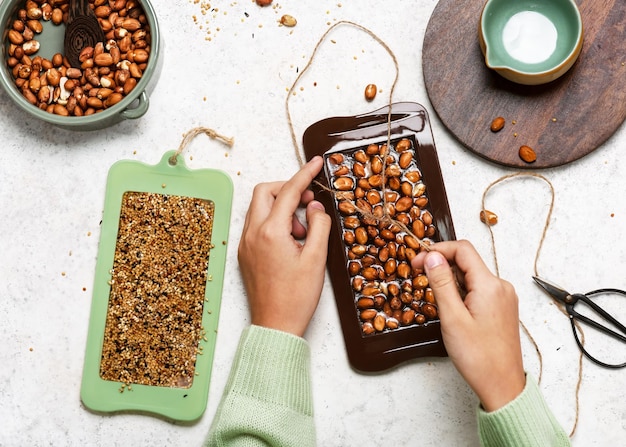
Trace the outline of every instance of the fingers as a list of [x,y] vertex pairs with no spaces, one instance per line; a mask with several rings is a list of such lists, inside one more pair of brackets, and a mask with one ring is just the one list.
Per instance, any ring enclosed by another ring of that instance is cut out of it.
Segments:
[[467,314],[467,309],[460,294],[457,282],[457,273],[449,264],[454,263],[465,281],[470,288],[477,283],[494,277],[472,244],[467,241],[449,241],[447,242],[440,242],[432,246],[432,251],[427,253],[421,252],[412,262],[413,267],[419,267],[423,266],[429,279],[429,283],[435,296],[443,318],[460,317]]
[[[296,239],[304,239],[307,235],[307,228],[303,225],[295,214],[294,214],[292,218],[292,236]],[[314,194],[312,190],[307,190],[302,194],[301,201],[301,206],[306,207],[314,198]],[[324,210],[323,205],[319,204]],[[309,220],[307,216],[307,221]]]
[[307,228],[303,225],[295,214],[292,217],[292,231],[291,233],[294,239],[300,240],[305,238],[307,234]]
[[281,223],[290,222],[295,223],[296,234],[302,234],[303,227],[291,220],[301,202],[306,203],[313,199],[312,192],[306,190],[322,167],[322,158],[317,156],[305,165],[288,181],[269,182],[258,184],[254,189],[250,206],[244,224],[244,231],[251,225],[258,226],[263,222],[271,218]]
[[321,156],[316,156],[306,164],[287,182],[283,185],[276,197],[276,200],[271,212],[272,216],[280,220],[291,217],[301,202],[303,195],[315,177],[320,172],[323,162]]
[[437,251],[431,251],[424,256],[424,267],[430,286],[434,293],[442,320],[449,319],[457,319],[462,317],[467,312],[464,304],[459,292],[453,271],[444,255]]
[[469,241],[463,240],[458,241],[451,241],[439,242],[432,246],[433,251],[436,251],[444,255],[447,260],[456,264],[463,274],[471,273],[476,275],[491,274],[491,272],[485,264],[483,260],[474,247]]
[[[313,198],[313,194],[307,188],[320,170],[323,162],[321,157],[317,156],[305,165],[288,181],[278,181],[258,184],[254,189],[251,202],[244,223],[244,232],[252,224],[257,227],[271,216],[281,222],[290,222],[300,202],[307,203]],[[296,234],[302,234],[303,226],[293,221]]]
[[255,186],[249,208],[245,219],[243,231],[246,231],[251,224],[258,227],[260,223],[266,220],[273,206],[276,197],[285,183],[284,181],[274,182],[262,183]]
[[325,211],[323,204],[317,201],[312,201],[308,203],[306,210],[306,216],[308,224],[307,240],[303,250],[307,256],[314,256],[316,260],[320,259],[325,262],[331,225],[331,218]]
[[314,199],[314,193],[310,189],[306,189],[308,190],[305,190],[303,194],[302,193],[301,201],[303,205],[307,205],[310,201]]

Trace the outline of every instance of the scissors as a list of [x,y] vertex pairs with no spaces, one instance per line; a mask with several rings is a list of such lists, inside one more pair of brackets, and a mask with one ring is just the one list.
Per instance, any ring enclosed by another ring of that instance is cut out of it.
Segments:
[[[585,348],[579,337],[576,327],[577,322],[583,323],[596,329],[603,333],[620,341],[626,344],[626,327],[592,300],[591,297],[604,294],[611,294],[613,293],[626,296],[626,291],[618,289],[608,288],[599,289],[585,294],[577,293],[572,294],[561,287],[537,276],[533,276],[534,281],[557,301],[563,304],[569,317],[576,342],[581,351],[588,359],[601,366],[614,369],[626,367],[626,363],[616,364],[611,364],[603,362],[592,356]],[[575,305],[580,303],[584,304],[605,321],[611,323],[619,332],[616,331],[597,321],[579,313],[574,309]]]

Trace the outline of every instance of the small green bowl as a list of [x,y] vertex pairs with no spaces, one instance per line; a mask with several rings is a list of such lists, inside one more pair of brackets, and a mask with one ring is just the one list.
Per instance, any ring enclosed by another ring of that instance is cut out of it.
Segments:
[[581,51],[583,39],[583,26],[580,13],[574,0],[554,0],[548,1],[526,0],[487,0],[482,11],[478,33],[480,46],[484,56],[486,65],[508,80],[525,85],[536,85],[550,82],[558,78],[568,71],[577,59]]
[[[24,8],[25,0],[5,0],[0,3],[0,34],[2,35],[0,71],[0,83],[9,96],[18,107],[33,117],[66,129],[84,131],[99,130],[113,125],[125,120],[139,118],[147,112],[149,104],[148,92],[152,91],[157,80],[161,64],[159,59],[160,47],[160,33],[155,12],[148,0],[139,0],[150,27],[151,42],[150,55],[146,68],[134,89],[117,104],[96,114],[80,117],[55,115],[42,110],[28,102],[24,97],[15,84],[11,69],[7,65],[8,40],[7,35],[19,9]],[[41,46],[37,54],[50,58],[57,52],[63,53],[63,43],[65,28],[63,24],[56,26],[49,22],[43,22],[44,28],[43,32],[36,37]]]

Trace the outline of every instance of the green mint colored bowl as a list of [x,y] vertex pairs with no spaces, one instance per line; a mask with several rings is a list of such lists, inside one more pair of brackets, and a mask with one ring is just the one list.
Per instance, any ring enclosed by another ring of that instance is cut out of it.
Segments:
[[[84,131],[99,130],[116,124],[125,120],[141,118],[147,111],[149,106],[149,94],[155,86],[160,70],[160,59],[161,41],[160,32],[155,12],[148,0],[139,1],[147,20],[150,31],[150,55],[147,65],[133,90],[115,105],[89,116],[65,116],[49,113],[28,102],[16,85],[11,69],[7,63],[9,47],[8,33],[19,10],[24,8],[25,0],[3,0],[0,4],[0,28],[2,35],[2,63],[0,63],[0,83],[7,94],[16,105],[30,116],[65,129]],[[35,39],[40,43],[39,51],[31,56],[31,59],[38,55],[50,59],[56,53],[63,53],[65,25],[55,25],[50,21],[42,21],[43,27],[43,33],[35,35]]]
[[583,25],[580,13],[574,0],[552,0],[548,1],[528,0],[487,0],[483,8],[478,29],[479,41],[487,66],[508,80],[525,85],[536,85],[550,82],[558,78],[568,71],[577,59],[582,48],[583,36]]

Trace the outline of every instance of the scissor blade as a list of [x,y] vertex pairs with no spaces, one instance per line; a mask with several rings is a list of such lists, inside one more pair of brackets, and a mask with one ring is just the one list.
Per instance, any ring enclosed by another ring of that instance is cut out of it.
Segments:
[[534,275],[533,278],[538,285],[539,285],[549,294],[560,301],[565,301],[565,298],[571,294],[565,290],[561,287],[547,280],[540,278]]

